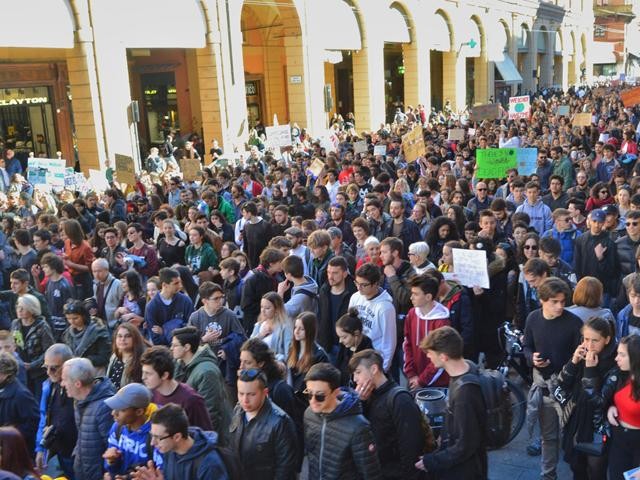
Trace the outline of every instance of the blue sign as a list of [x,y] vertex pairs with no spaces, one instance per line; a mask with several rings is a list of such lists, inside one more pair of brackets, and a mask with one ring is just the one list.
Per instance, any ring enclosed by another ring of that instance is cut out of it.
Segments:
[[516,153],[518,174],[522,176],[528,176],[533,174],[536,172],[537,164],[537,160],[538,148],[518,148]]

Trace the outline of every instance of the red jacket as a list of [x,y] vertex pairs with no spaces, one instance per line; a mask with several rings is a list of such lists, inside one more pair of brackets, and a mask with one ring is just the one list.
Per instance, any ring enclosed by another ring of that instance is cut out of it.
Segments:
[[450,325],[449,316],[449,310],[442,304],[435,302],[431,311],[424,317],[420,316],[416,308],[411,308],[406,316],[404,326],[404,338],[403,347],[405,360],[403,370],[408,379],[418,375],[420,385],[424,387],[431,386],[446,387],[449,382],[449,378],[445,371],[435,367],[420,348],[420,342],[432,331],[441,327]]

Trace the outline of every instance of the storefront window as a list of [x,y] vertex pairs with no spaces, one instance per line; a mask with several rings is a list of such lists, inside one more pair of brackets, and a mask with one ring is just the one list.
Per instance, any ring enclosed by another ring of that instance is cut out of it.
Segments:
[[7,147],[14,149],[18,158],[26,158],[32,150],[37,156],[45,156],[49,158],[55,158],[55,154],[59,149],[55,127],[52,103],[52,97],[49,87],[41,87],[9,88],[0,89],[0,141]]
[[149,133],[149,137],[151,144],[159,144],[163,143],[166,135],[172,130],[179,133],[180,127],[178,115],[177,94],[175,82],[175,76],[173,72],[168,72],[164,73],[146,74],[141,75],[141,80],[143,92],[145,108]]

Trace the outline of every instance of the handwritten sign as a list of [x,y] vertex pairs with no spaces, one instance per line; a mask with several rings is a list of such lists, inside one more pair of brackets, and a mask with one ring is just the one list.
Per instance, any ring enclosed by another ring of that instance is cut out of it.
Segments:
[[472,108],[470,119],[473,121],[494,120],[500,118],[500,104],[496,103],[492,104],[478,105]]
[[386,145],[376,145],[374,148],[374,155],[377,156],[386,156],[387,149]]
[[559,105],[557,108],[556,115],[559,116],[569,116],[570,112],[570,107],[567,105]]
[[510,97],[509,102],[509,119],[515,120],[522,119],[529,119],[531,113],[530,96],[519,96],[517,97]]
[[66,160],[59,159],[37,158],[28,158],[28,164],[27,179],[32,185],[41,184],[48,184],[54,187],[65,187],[65,182]]
[[402,137],[402,146],[405,158],[409,162],[413,162],[426,153],[426,148],[424,139],[422,126],[417,126]]
[[488,273],[486,252],[482,250],[478,250],[456,249],[452,249],[454,273],[459,281],[463,286],[489,288],[490,286]]
[[592,117],[591,113],[579,113],[574,116],[573,121],[573,125],[576,126],[591,126],[592,122]]
[[537,160],[538,148],[516,148],[517,163],[517,167],[519,175],[529,176],[535,173],[537,168]]
[[134,162],[132,157],[125,155],[115,154],[115,160],[117,177],[119,183],[124,183],[129,185],[133,185],[136,183],[135,170]]
[[448,140],[451,141],[464,141],[465,135],[465,129],[455,128],[453,129],[448,130]]
[[196,180],[201,169],[201,165],[199,159],[181,159],[181,167],[183,175],[183,179],[186,181],[191,182]]
[[363,141],[358,141],[354,143],[354,153],[357,154],[362,153],[366,153],[368,150],[368,146],[366,140],[361,140]]
[[104,191],[109,189],[110,187],[109,183],[104,172],[97,170],[89,169],[89,177],[88,182],[91,187],[96,191]]
[[323,162],[319,159],[315,158],[309,167],[309,170],[314,176],[318,178],[325,166]]
[[291,134],[291,129],[289,125],[280,125],[278,126],[274,126],[266,127],[265,132],[266,130],[267,141],[268,145],[272,147],[284,147],[292,145]]
[[478,169],[476,175],[479,178],[504,178],[508,169],[517,167],[517,149],[501,148],[499,149],[478,149],[476,152]]
[[632,89],[624,91],[620,93],[620,97],[625,107],[632,107],[640,103],[640,86]]

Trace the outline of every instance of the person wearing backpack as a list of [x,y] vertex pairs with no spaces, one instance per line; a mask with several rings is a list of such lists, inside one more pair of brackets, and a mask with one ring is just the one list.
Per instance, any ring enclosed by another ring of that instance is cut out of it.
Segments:
[[150,414],[156,410],[157,406],[151,402],[151,393],[149,389],[140,383],[131,383],[121,388],[114,396],[104,400],[105,404],[112,409],[112,414],[115,420],[109,433],[107,449],[103,455],[105,462],[104,467],[106,472],[105,479],[116,478],[121,475],[125,475],[131,472],[138,466],[145,466],[149,460],[153,460],[154,464],[161,469],[162,463],[162,457],[151,445],[150,431],[151,427]]
[[581,342],[582,320],[564,308],[567,300],[571,299],[571,292],[565,281],[555,277],[548,277],[536,289],[542,307],[528,314],[524,335],[524,353],[528,363],[533,367],[533,383],[529,393],[528,410],[539,418],[542,443],[542,466],[541,479],[546,480],[555,480],[559,454],[561,429],[556,400],[553,395],[559,374],[564,366],[571,360],[573,353]]
[[243,465],[245,478],[268,480],[294,480],[298,458],[298,450],[296,428],[292,419],[281,409],[269,399],[266,374],[260,369],[252,368],[239,371],[237,384],[238,396],[238,403],[235,408],[229,432],[230,447],[239,457]]
[[[433,446],[433,435],[420,410],[409,391],[384,375],[382,356],[371,348],[354,354],[349,363],[356,385],[356,390],[363,404],[364,415],[369,421],[372,429],[384,479],[396,479],[419,480],[426,478],[425,473],[415,467],[415,460]],[[425,444],[430,437],[429,445]]]
[[415,464],[416,468],[432,474],[439,480],[486,480],[488,471],[487,458],[487,421],[486,406],[478,379],[478,368],[473,362],[465,360],[463,356],[463,339],[453,327],[445,326],[432,331],[421,343],[421,347],[436,368],[444,368],[450,379],[447,414],[440,448],[436,451],[423,455]]
[[131,477],[137,480],[211,480],[242,480],[242,476],[237,473],[238,463],[237,458],[227,453],[226,449],[218,446],[216,432],[210,431],[204,431],[197,427],[190,427],[187,416],[183,408],[175,404],[168,404],[154,412],[151,416],[151,445],[162,455],[163,463],[162,469],[152,461],[148,461],[146,466],[138,467]]

